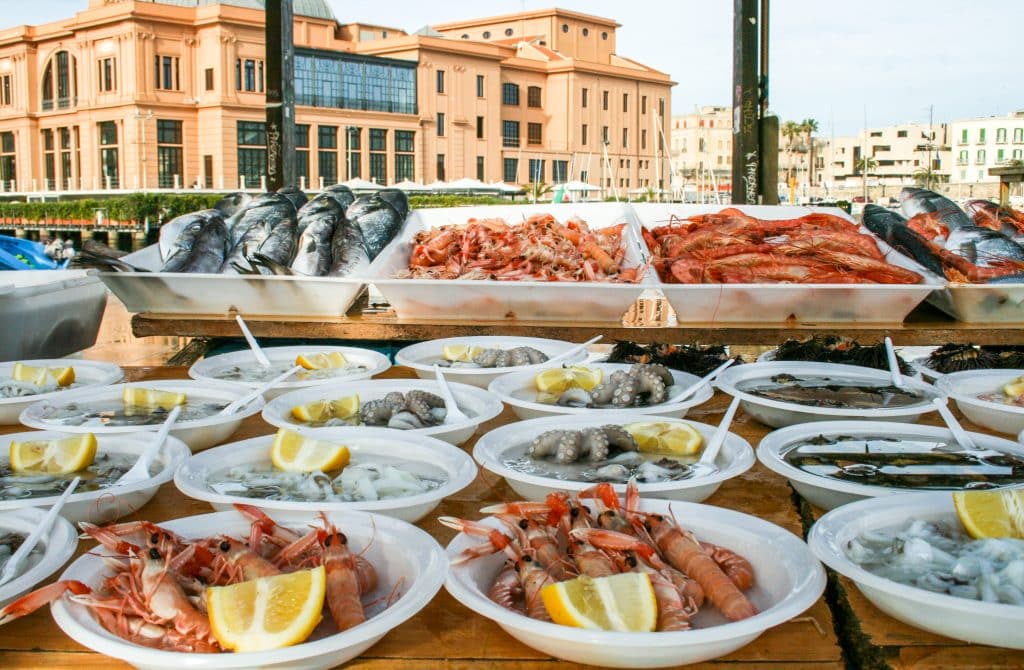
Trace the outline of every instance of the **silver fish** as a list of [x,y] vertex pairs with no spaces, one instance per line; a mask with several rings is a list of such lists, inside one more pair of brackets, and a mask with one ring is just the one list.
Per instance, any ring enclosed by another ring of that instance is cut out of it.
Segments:
[[337,184],[324,189],[323,194],[329,195],[339,202],[343,210],[348,208],[354,201],[355,197],[350,188],[342,184]]
[[159,232],[159,248],[161,259],[166,262],[174,252],[179,238],[186,229],[194,223],[204,221],[213,214],[222,215],[217,209],[211,209],[187,213],[179,216],[161,225]]
[[361,273],[367,270],[370,263],[361,229],[343,216],[337,223],[331,240],[331,252],[332,260],[328,275],[334,277],[343,277]]
[[182,232],[174,251],[159,271],[167,272],[218,273],[225,258],[228,233],[223,217],[215,210],[203,210],[207,213],[203,220],[194,222]]
[[1024,261],[1024,248],[999,232],[991,229],[974,226],[964,226],[951,231],[945,245],[948,250],[965,258],[974,264],[983,267],[989,267],[1010,261]]
[[233,248],[252,224],[259,221],[268,221],[272,229],[280,221],[288,216],[295,217],[296,209],[289,199],[282,195],[274,193],[260,194],[230,220],[231,246]]
[[974,221],[958,207],[954,202],[943,196],[930,190],[910,187],[906,187],[901,190],[899,197],[903,213],[909,218],[921,213],[935,213],[940,221],[947,226],[950,231],[962,226],[974,226]]
[[235,192],[222,197],[213,207],[219,210],[227,220],[241,210],[244,209],[247,204],[253,200],[252,196],[244,192]]
[[404,219],[392,205],[377,193],[359,197],[346,211],[346,218],[361,228],[368,257],[372,261],[381,251],[397,234],[401,228]]
[[246,268],[250,265],[248,260],[260,247],[270,234],[271,228],[269,220],[254,221],[243,234],[239,240],[227,254],[221,272],[228,274],[237,274],[240,268]]
[[410,209],[407,195],[399,189],[387,188],[377,192],[378,196],[393,207],[399,215],[400,219],[404,221],[408,214]]
[[944,271],[941,259],[928,242],[922,236],[906,225],[907,219],[898,213],[873,204],[867,204],[863,210],[862,223],[873,233],[885,241],[896,250],[911,257],[932,272],[940,276],[944,276]]
[[308,200],[307,196],[295,186],[285,186],[277,190],[277,193],[287,198],[292,203],[296,210],[302,207]]
[[321,194],[299,209],[298,224],[299,235],[296,255],[290,267],[295,272],[311,276],[325,276],[330,269],[332,256],[331,248],[333,235],[338,222],[344,215],[342,208],[332,196]]
[[[283,219],[273,226],[270,233],[261,245],[254,257],[258,257],[263,261],[281,265],[287,268],[294,259],[297,242],[297,222],[294,216],[288,216]],[[277,273],[269,268],[263,268],[273,273]]]

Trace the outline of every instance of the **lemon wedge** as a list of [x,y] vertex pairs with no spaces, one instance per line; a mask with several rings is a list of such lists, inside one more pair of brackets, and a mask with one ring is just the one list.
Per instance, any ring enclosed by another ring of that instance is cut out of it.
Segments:
[[658,422],[639,422],[625,425],[622,427],[633,436],[640,452],[665,454],[676,456],[690,456],[698,454],[703,446],[703,436],[688,423]]
[[973,491],[953,492],[953,498],[956,512],[967,533],[973,538],[1024,538],[1024,490],[1017,489],[1007,490]]
[[42,472],[54,474],[68,474],[81,471],[93,463],[97,448],[97,441],[92,432],[61,439],[28,441],[19,442],[11,441],[9,451],[9,465],[15,472]]
[[448,344],[443,346],[442,353],[442,359],[454,362],[472,362],[473,358],[483,351],[481,347],[464,344]]
[[71,385],[75,380],[75,372],[73,367],[69,366],[68,367],[58,368],[49,368],[48,371],[51,376],[55,379],[58,386],[63,387]]
[[300,365],[308,370],[314,370],[343,367],[347,364],[347,360],[343,354],[337,351],[326,353],[302,354],[298,355],[295,361],[295,365]]
[[350,457],[349,449],[345,446],[317,440],[287,429],[280,429],[276,434],[271,449],[271,460],[274,466],[280,470],[290,472],[306,472],[339,470],[348,464]]
[[309,423],[322,423],[327,421],[332,418],[331,405],[330,401],[326,400],[318,400],[307,404],[294,406],[291,410],[292,417],[298,421]]
[[158,407],[169,410],[178,405],[186,404],[186,394],[179,392],[168,391],[136,386],[125,386],[123,390],[123,401],[126,406]]
[[578,387],[589,392],[603,381],[603,371],[599,369],[594,369],[581,366],[572,366],[568,367],[552,368],[538,373],[535,378],[535,384],[538,391],[543,394],[560,394],[573,387]]
[[13,365],[12,376],[15,381],[27,382],[32,383],[38,386],[45,385],[48,377],[48,368],[31,366],[18,362]]
[[1017,398],[1024,394],[1024,377],[1020,377],[1003,386],[1003,391],[1006,396],[1012,398]]
[[320,621],[326,590],[325,571],[323,565],[316,568],[252,580],[224,587],[211,587],[206,590],[207,609],[212,632],[222,648],[241,652],[263,651],[281,648],[304,642]]
[[358,395],[353,395],[329,401],[330,409],[333,418],[348,420],[356,416],[360,410],[360,399]]
[[542,600],[553,622],[564,625],[590,629],[624,632],[652,632],[657,625],[657,606],[654,592],[649,576],[645,573],[629,572],[600,578],[580,577],[576,579],[547,585],[541,591]]

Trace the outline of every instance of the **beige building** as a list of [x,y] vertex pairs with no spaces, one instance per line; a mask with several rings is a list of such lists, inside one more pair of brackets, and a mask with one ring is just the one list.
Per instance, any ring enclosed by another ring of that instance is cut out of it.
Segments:
[[727,191],[731,185],[732,155],[732,108],[723,106],[703,106],[691,114],[674,116],[671,123],[671,147],[673,182],[673,191],[687,199],[704,199],[709,194]]
[[[386,26],[338,23],[324,0],[295,0],[295,74],[298,166],[303,186],[311,189],[356,177],[389,184],[408,179],[426,183],[464,178],[521,183],[580,179],[605,188],[645,188],[667,183],[668,157],[657,141],[659,123],[670,117],[670,77],[615,53],[615,21],[556,9],[436,25],[413,34]],[[154,188],[260,188],[265,169],[263,114],[265,75],[262,1],[256,0],[88,0],[88,6],[67,20],[36,26],[21,26],[0,32],[0,182],[4,191],[61,191]]]
[[951,123],[949,136],[952,152],[951,183],[966,196],[971,195],[992,194],[1000,178],[989,174],[989,169],[1015,161],[1024,161],[1024,110],[1019,110],[1009,115],[960,120]]

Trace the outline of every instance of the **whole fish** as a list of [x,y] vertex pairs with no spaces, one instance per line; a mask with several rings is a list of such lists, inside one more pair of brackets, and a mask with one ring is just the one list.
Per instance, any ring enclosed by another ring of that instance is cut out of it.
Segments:
[[392,205],[375,193],[358,198],[346,211],[346,218],[361,229],[368,257],[372,261],[399,232],[404,220]]
[[231,216],[227,217],[226,223],[230,234],[242,218],[247,210],[255,207],[267,204],[270,202],[275,202],[278,197],[277,194],[267,193],[262,193],[255,196],[250,196],[248,200],[237,209]]
[[341,206],[343,210],[348,208],[354,201],[355,197],[350,188],[342,184],[337,184],[326,188],[323,192],[335,198]]
[[222,197],[213,207],[222,213],[226,220],[244,208],[254,198],[245,192],[235,192]]
[[930,190],[910,187],[906,187],[901,190],[899,197],[903,213],[909,218],[919,214],[934,213],[936,219],[952,231],[961,226],[973,226],[973,221],[954,202],[947,198]]
[[1024,214],[1011,208],[1001,206],[988,200],[975,199],[967,201],[963,209],[973,218],[974,223],[979,226],[996,230],[1007,236],[1019,242],[1019,238],[1024,237]]
[[410,209],[407,194],[399,189],[389,188],[378,191],[378,196],[389,204],[395,209],[402,221],[404,221],[408,214]]
[[258,222],[266,221],[270,226],[271,230],[288,217],[294,219],[296,212],[295,208],[289,199],[279,194],[264,194],[259,196],[247,207],[231,229],[231,249],[236,246],[250,226]]
[[285,186],[277,190],[277,193],[289,199],[292,203],[296,210],[302,207],[308,200],[307,196],[299,189],[294,186]]
[[298,214],[298,226],[299,234],[296,255],[290,267],[295,272],[311,276],[325,276],[330,269],[332,256],[331,246],[335,229],[340,219],[344,217],[344,213],[339,203],[330,195],[320,194],[301,208]]
[[159,248],[161,260],[166,262],[177,246],[179,238],[185,230],[198,221],[204,221],[213,214],[221,215],[218,209],[210,209],[187,213],[174,218],[160,226],[159,233]]
[[182,233],[181,238],[174,251],[161,268],[160,272],[218,273],[224,261],[228,236],[227,228],[223,218],[217,210],[205,210],[213,213],[191,224]]
[[328,275],[334,277],[344,277],[365,272],[369,265],[370,261],[360,227],[349,221],[343,216],[337,223],[332,236],[331,247],[332,260]]
[[249,258],[258,251],[260,247],[270,234],[271,228],[269,221],[265,220],[259,220],[252,223],[243,234],[236,244],[227,253],[221,272],[228,274],[235,274],[242,270],[250,269]]
[[288,216],[274,225],[266,239],[259,247],[254,257],[258,255],[262,261],[277,264],[288,268],[294,259],[297,243],[297,222],[295,216]]
[[1004,265],[1008,262],[1019,262],[1024,263],[1024,248],[997,231],[972,225],[961,227],[951,232],[945,245],[946,249],[965,258],[973,264],[982,267],[991,267]]
[[940,256],[926,239],[906,225],[907,219],[898,213],[873,204],[867,204],[863,210],[862,221],[863,225],[897,251],[913,259],[930,271],[940,276],[944,276],[944,271]]

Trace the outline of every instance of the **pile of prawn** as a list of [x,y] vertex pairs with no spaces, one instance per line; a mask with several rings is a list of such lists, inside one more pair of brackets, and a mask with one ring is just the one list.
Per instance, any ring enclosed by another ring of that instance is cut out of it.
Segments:
[[654,590],[658,609],[657,631],[684,631],[692,628],[691,620],[707,601],[733,622],[753,616],[758,611],[743,593],[754,585],[754,569],[746,559],[727,548],[700,541],[666,515],[637,512],[639,495],[634,481],[628,484],[624,507],[610,484],[602,483],[572,498],[564,493],[551,493],[544,502],[513,502],[486,507],[481,512],[494,514],[507,527],[507,533],[479,522],[442,516],[440,522],[467,534],[486,538],[486,542],[466,550],[452,562],[457,564],[502,551],[508,558],[487,595],[495,602],[511,610],[546,622],[551,620],[539,594],[545,585],[585,575],[596,578],[630,571],[648,573]]
[[580,218],[572,218],[562,224],[549,214],[537,214],[518,224],[510,224],[501,219],[470,219],[466,224],[446,225],[421,231],[413,237],[409,268],[396,274],[399,278],[440,279],[565,281],[573,282],[588,281],[635,283],[641,279],[643,267],[622,267],[625,254],[623,234],[625,223],[593,230]]
[[644,238],[655,258],[654,266],[665,283],[810,283],[821,284],[854,283],[911,284],[920,282],[922,278],[918,273],[886,262],[873,236],[861,233],[856,224],[834,215],[816,212],[795,219],[781,220],[763,220],[752,217],[735,208],[727,208],[715,213],[694,216],[684,220],[673,217],[666,225],[643,231]]
[[72,601],[86,606],[105,629],[127,641],[156,649],[200,653],[222,652],[207,617],[205,591],[208,586],[222,586],[323,565],[327,576],[325,604],[338,633],[358,625],[367,619],[362,598],[377,587],[377,575],[373,566],[361,556],[349,551],[346,535],[321,515],[323,525],[302,534],[281,526],[257,508],[246,505],[234,506],[252,521],[249,538],[236,538],[225,535],[189,540],[147,520],[104,526],[82,523],[83,531],[105,549],[104,561],[112,571],[96,591],[80,581],[58,581],[19,598],[0,610],[0,625],[26,615],[70,591]]

